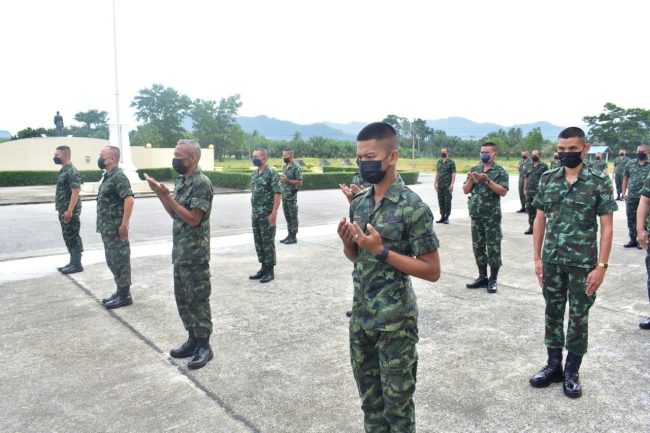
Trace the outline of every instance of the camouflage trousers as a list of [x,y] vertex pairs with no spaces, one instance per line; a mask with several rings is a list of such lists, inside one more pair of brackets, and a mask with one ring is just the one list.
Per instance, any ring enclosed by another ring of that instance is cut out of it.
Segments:
[[128,293],[131,285],[130,245],[128,238],[122,241],[117,233],[102,233],[101,235],[104,247],[106,263],[113,274],[118,293]]
[[472,235],[473,251],[476,263],[479,266],[489,265],[491,267],[499,267],[502,265],[501,256],[501,244],[502,238],[501,223],[501,219],[478,217],[471,217],[471,231]]
[[[543,262],[543,295],[546,302],[545,319],[545,345],[549,348],[561,348],[566,345],[568,351],[580,356],[584,355],[587,351],[588,341],[588,324],[589,310],[595,301],[596,295],[588,296],[585,292],[587,276],[591,270],[583,268],[553,264]],[[569,304],[569,319],[566,334],[566,344],[564,336],[564,319],[567,300]]]
[[649,302],[650,300],[650,249],[649,247],[646,254],[645,263],[647,275],[647,287]]
[[524,193],[524,182],[525,178],[520,174],[519,178],[518,187],[519,196],[521,207],[524,208],[526,203],[526,197]]
[[534,200],[536,193],[534,194],[529,194],[526,198],[526,208],[528,215],[528,221],[530,226],[532,227],[537,213],[537,208],[535,208],[532,204]]
[[352,368],[362,402],[362,409],[364,413],[364,427],[366,433],[415,433],[415,409],[413,399],[416,384],[417,358],[416,344],[418,340],[417,327],[411,327],[401,330],[389,332],[365,329],[353,318],[350,323],[350,348]]
[[439,207],[440,212],[441,216],[445,217],[450,215],[451,210],[452,194],[449,190],[449,185],[440,185],[439,183],[437,191]]
[[83,250],[83,244],[80,235],[80,215],[73,215],[71,219],[68,223],[63,223],[63,214],[58,214],[64,241],[72,262],[76,261],[80,261]]
[[637,234],[636,225],[636,214],[638,206],[639,206],[640,198],[628,198],[626,201],[626,211],[628,231],[630,240],[636,241]]
[[192,333],[198,338],[206,338],[211,335],[213,327],[211,319],[211,309],[209,300],[211,293],[211,287],[209,263],[201,263],[203,264],[180,265],[174,265],[173,269],[174,275],[174,291],[177,308],[185,329],[190,333]]
[[615,181],[616,191],[619,196],[622,192],[623,174],[615,174]]
[[287,222],[287,227],[288,233],[293,235],[297,234],[298,230],[298,209],[297,200],[284,200],[283,198],[282,202],[284,215]]
[[252,226],[256,251],[259,263],[268,266],[275,266],[276,262],[275,243],[276,226],[270,226],[266,215],[261,217],[253,216],[252,221]]

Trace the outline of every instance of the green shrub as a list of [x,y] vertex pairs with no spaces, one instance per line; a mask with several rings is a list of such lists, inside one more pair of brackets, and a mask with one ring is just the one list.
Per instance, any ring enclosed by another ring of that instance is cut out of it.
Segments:
[[176,179],[178,175],[172,168],[151,168],[147,169],[138,169],[136,170],[140,178],[144,180],[143,174],[146,173],[158,181],[172,181]]
[[[84,170],[80,171],[80,172],[82,183],[87,182],[99,182],[103,175],[103,171],[98,169],[96,170]],[[53,183],[56,183],[56,179],[55,182]]]
[[[55,185],[58,178],[59,171],[44,171],[0,171],[0,186],[23,186],[46,185]],[[142,172],[146,172],[158,180],[167,181],[176,179],[176,175],[171,168],[153,168],[151,169],[138,169],[137,171],[142,179]],[[80,173],[82,182],[98,182],[101,178],[104,171],[98,170],[81,170]]]
[[326,167],[322,167],[322,169],[323,173],[342,172],[351,173],[355,173],[358,171],[358,167],[354,166],[355,167],[351,167],[329,166],[324,166]]
[[244,190],[250,188],[251,176],[251,172],[209,172],[203,172],[211,181],[214,187],[239,189]]

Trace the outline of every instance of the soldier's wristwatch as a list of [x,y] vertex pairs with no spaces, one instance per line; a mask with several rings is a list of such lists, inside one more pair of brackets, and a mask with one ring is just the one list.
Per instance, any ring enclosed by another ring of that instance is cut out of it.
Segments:
[[605,270],[609,269],[608,268],[608,264],[607,263],[599,262],[597,263],[597,267],[600,267],[604,269]]
[[375,256],[375,257],[379,262],[384,263],[385,263],[386,260],[389,252],[389,250],[385,245],[381,253]]

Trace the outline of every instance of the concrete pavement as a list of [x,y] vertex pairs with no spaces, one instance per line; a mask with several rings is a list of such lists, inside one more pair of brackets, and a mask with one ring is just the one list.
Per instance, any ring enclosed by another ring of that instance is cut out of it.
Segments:
[[[343,256],[333,224],[302,228],[297,245],[278,245],[277,280],[265,285],[247,279],[258,267],[250,233],[212,238],[212,298],[215,359],[200,371],[187,371],[184,360],[171,360],[166,353],[186,337],[174,305],[169,242],[133,244],[133,306],[109,312],[98,301],[113,290],[112,277],[99,250],[84,253],[85,271],[66,278],[54,269],[68,258],[62,255],[0,261],[0,414],[0,432],[301,432],[362,432],[362,414],[349,363],[346,312],[352,300],[351,265]],[[590,348],[580,372],[585,396],[575,401],[563,396],[560,384],[542,390],[530,388],[527,378],[544,364],[543,327],[544,303],[532,271],[532,239],[520,233],[526,228],[526,214],[504,213],[504,261],[497,295],[465,289],[464,284],[475,277],[468,218],[458,215],[451,224],[434,226],[441,242],[442,277],[436,284],[413,279],[420,311],[418,385],[415,398],[419,432],[641,432],[650,429],[650,407],[648,358],[650,332],[640,330],[636,324],[650,313],[645,287],[644,252],[621,248],[626,239],[624,207],[615,214],[615,240],[607,276],[590,316]]]

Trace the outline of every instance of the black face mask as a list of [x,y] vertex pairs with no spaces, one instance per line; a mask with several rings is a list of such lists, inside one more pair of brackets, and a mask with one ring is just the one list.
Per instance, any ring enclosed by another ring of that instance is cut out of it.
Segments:
[[183,160],[182,159],[174,158],[172,161],[172,166],[175,171],[180,174],[183,175],[187,172],[187,167],[183,164]]
[[101,156],[98,159],[97,164],[99,168],[99,169],[104,170],[106,166],[105,163],[105,158]]
[[535,155],[534,155],[532,156],[531,157],[532,161],[535,162],[539,161],[539,156]]
[[644,161],[647,157],[647,154],[644,152],[637,152],[637,158],[642,161],[643,159]]
[[620,157],[624,157],[626,155],[622,153],[619,154]]
[[53,160],[55,164],[62,164],[62,159],[59,157],[53,157]]
[[528,157],[524,155],[522,155],[522,159],[526,160]]
[[569,168],[573,168],[577,167],[583,161],[582,152],[559,152],[559,158],[562,165]]
[[369,161],[359,160],[358,162],[359,168],[359,172],[362,178],[367,182],[372,184],[376,184],[380,182],[385,177],[386,171],[382,171],[382,163],[390,154],[381,160],[367,160]]
[[441,152],[441,156],[442,158],[446,158],[447,157],[447,153],[445,152]]
[[287,164],[290,162],[290,158],[286,157],[284,158],[283,159],[284,163],[288,163]]

